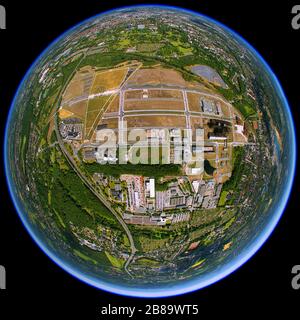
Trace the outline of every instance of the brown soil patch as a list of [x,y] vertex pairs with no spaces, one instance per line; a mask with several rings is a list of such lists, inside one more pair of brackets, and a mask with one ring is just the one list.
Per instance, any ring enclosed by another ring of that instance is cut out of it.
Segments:
[[177,100],[137,100],[133,101],[127,101],[126,100],[124,109],[125,111],[134,110],[184,110],[184,105],[183,101]]
[[136,128],[143,127],[160,128],[158,127],[182,128],[186,128],[186,121],[185,116],[172,115],[164,116],[148,116],[142,115],[144,116],[125,116],[125,120],[127,121],[127,127],[130,128],[134,127]]

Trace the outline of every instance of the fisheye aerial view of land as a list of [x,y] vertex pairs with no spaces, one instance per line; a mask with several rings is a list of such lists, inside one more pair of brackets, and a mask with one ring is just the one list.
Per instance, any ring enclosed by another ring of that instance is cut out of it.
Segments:
[[[187,283],[209,276],[236,258],[261,234],[272,217],[288,178],[290,130],[284,105],[272,79],[257,55],[226,29],[199,15],[164,7],[133,7],[113,11],[87,21],[66,33],[36,61],[23,83],[15,100],[8,129],[7,162],[15,201],[26,223],[39,242],[67,268],[96,282],[127,288],[156,288]],[[115,143],[112,147],[102,144],[108,140]]]

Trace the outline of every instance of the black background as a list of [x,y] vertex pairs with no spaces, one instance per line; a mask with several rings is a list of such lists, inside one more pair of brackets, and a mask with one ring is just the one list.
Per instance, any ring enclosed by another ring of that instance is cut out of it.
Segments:
[[[271,236],[261,249],[244,265],[228,277],[209,287],[193,293],[178,297],[159,299],[137,299],[118,296],[93,288],[72,277],[51,261],[35,244],[22,225],[15,211],[7,189],[2,162],[0,213],[0,265],[4,265],[7,271],[7,290],[0,290],[0,318],[5,308],[9,313],[9,319],[17,316],[39,318],[49,315],[53,318],[79,318],[93,319],[100,318],[99,309],[109,303],[116,305],[144,306],[148,304],[199,304],[200,314],[196,318],[204,317],[207,312],[214,318],[218,313],[223,317],[234,314],[259,316],[260,308],[270,311],[285,310],[285,316],[297,309],[300,301],[300,291],[293,290],[291,286],[291,270],[293,265],[300,264],[300,222],[298,206],[299,196],[299,180],[296,173],[294,187],[283,217]],[[141,1],[99,1],[86,0],[78,2],[66,0],[28,1],[4,1],[0,0],[0,4],[5,6],[7,11],[7,30],[0,30],[0,92],[1,132],[3,137],[9,107],[19,83],[34,60],[51,42],[63,32],[81,21],[103,11],[122,5],[145,4]],[[275,3],[269,2],[265,8],[262,1],[214,1],[210,0],[194,1],[160,1],[161,4],[175,5],[194,10],[207,15],[221,22],[239,33],[258,50],[271,67],[279,79],[290,103],[297,131],[300,123],[299,109],[300,105],[300,31],[293,30],[291,26],[291,9],[297,2],[282,1]]]

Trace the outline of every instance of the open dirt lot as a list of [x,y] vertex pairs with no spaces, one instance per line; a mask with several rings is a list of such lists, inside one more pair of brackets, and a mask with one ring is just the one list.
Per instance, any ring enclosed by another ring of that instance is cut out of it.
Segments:
[[101,119],[101,121],[97,124],[101,125],[106,124],[108,129],[117,129],[118,127],[118,118],[113,118],[109,119]]
[[154,90],[148,90],[148,94],[149,98],[167,98],[178,99],[183,100],[182,91],[180,90],[158,90],[152,89]]
[[180,73],[174,70],[167,69],[163,68],[160,68],[156,69],[141,69],[136,72],[130,79],[128,82],[128,86],[133,85],[163,85],[161,86],[173,85],[185,87],[186,85],[186,81],[185,81]]
[[125,106],[124,109],[125,111],[136,110],[166,110],[170,111],[175,110],[184,110],[184,105],[183,101],[179,100],[150,100],[144,99],[146,100],[133,100],[135,101],[130,100],[125,102]]
[[141,99],[143,98],[143,94],[147,95],[149,99],[158,98],[167,99],[167,98],[183,100],[182,91],[180,90],[168,90],[150,89],[146,89],[144,90],[129,90],[125,92],[125,100],[132,99]]
[[188,92],[187,94],[189,106],[189,110],[195,112],[201,112],[200,103],[200,94],[194,93],[192,93]]
[[142,99],[143,94],[143,90],[128,90],[130,91],[126,91],[124,95],[125,100],[130,99]]
[[119,95],[115,95],[115,96],[110,104],[108,105],[106,110],[105,113],[109,113],[118,112],[119,110]]
[[69,118],[75,115],[74,114],[74,113],[71,112],[67,110],[63,109],[62,108],[59,112],[59,115],[60,119],[64,119]]
[[223,104],[225,103],[220,102],[221,109],[224,117],[229,118],[231,117],[230,107],[233,111],[233,108],[228,106],[228,105]]
[[95,73],[93,69],[89,68],[84,68],[86,69],[79,70],[75,75],[69,84],[63,96],[62,104],[63,102],[63,104],[72,99],[75,99],[79,97],[84,95],[88,95],[89,92],[93,81],[94,73]]
[[190,117],[191,121],[191,125],[192,129],[203,128],[203,121],[201,117],[199,116],[192,116]]
[[127,122],[127,126],[128,128],[137,127],[135,128],[144,127],[149,127],[154,128],[167,127],[174,128],[172,127],[179,128],[186,128],[186,121],[185,116],[171,115],[162,115],[156,116],[152,115],[150,116],[142,115],[140,116],[125,116],[124,118]]

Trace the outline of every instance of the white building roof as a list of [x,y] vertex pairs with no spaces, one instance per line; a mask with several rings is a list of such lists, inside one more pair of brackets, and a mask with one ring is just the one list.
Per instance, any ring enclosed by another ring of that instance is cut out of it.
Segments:
[[150,198],[154,198],[155,196],[155,179],[151,179],[149,180],[150,194]]

